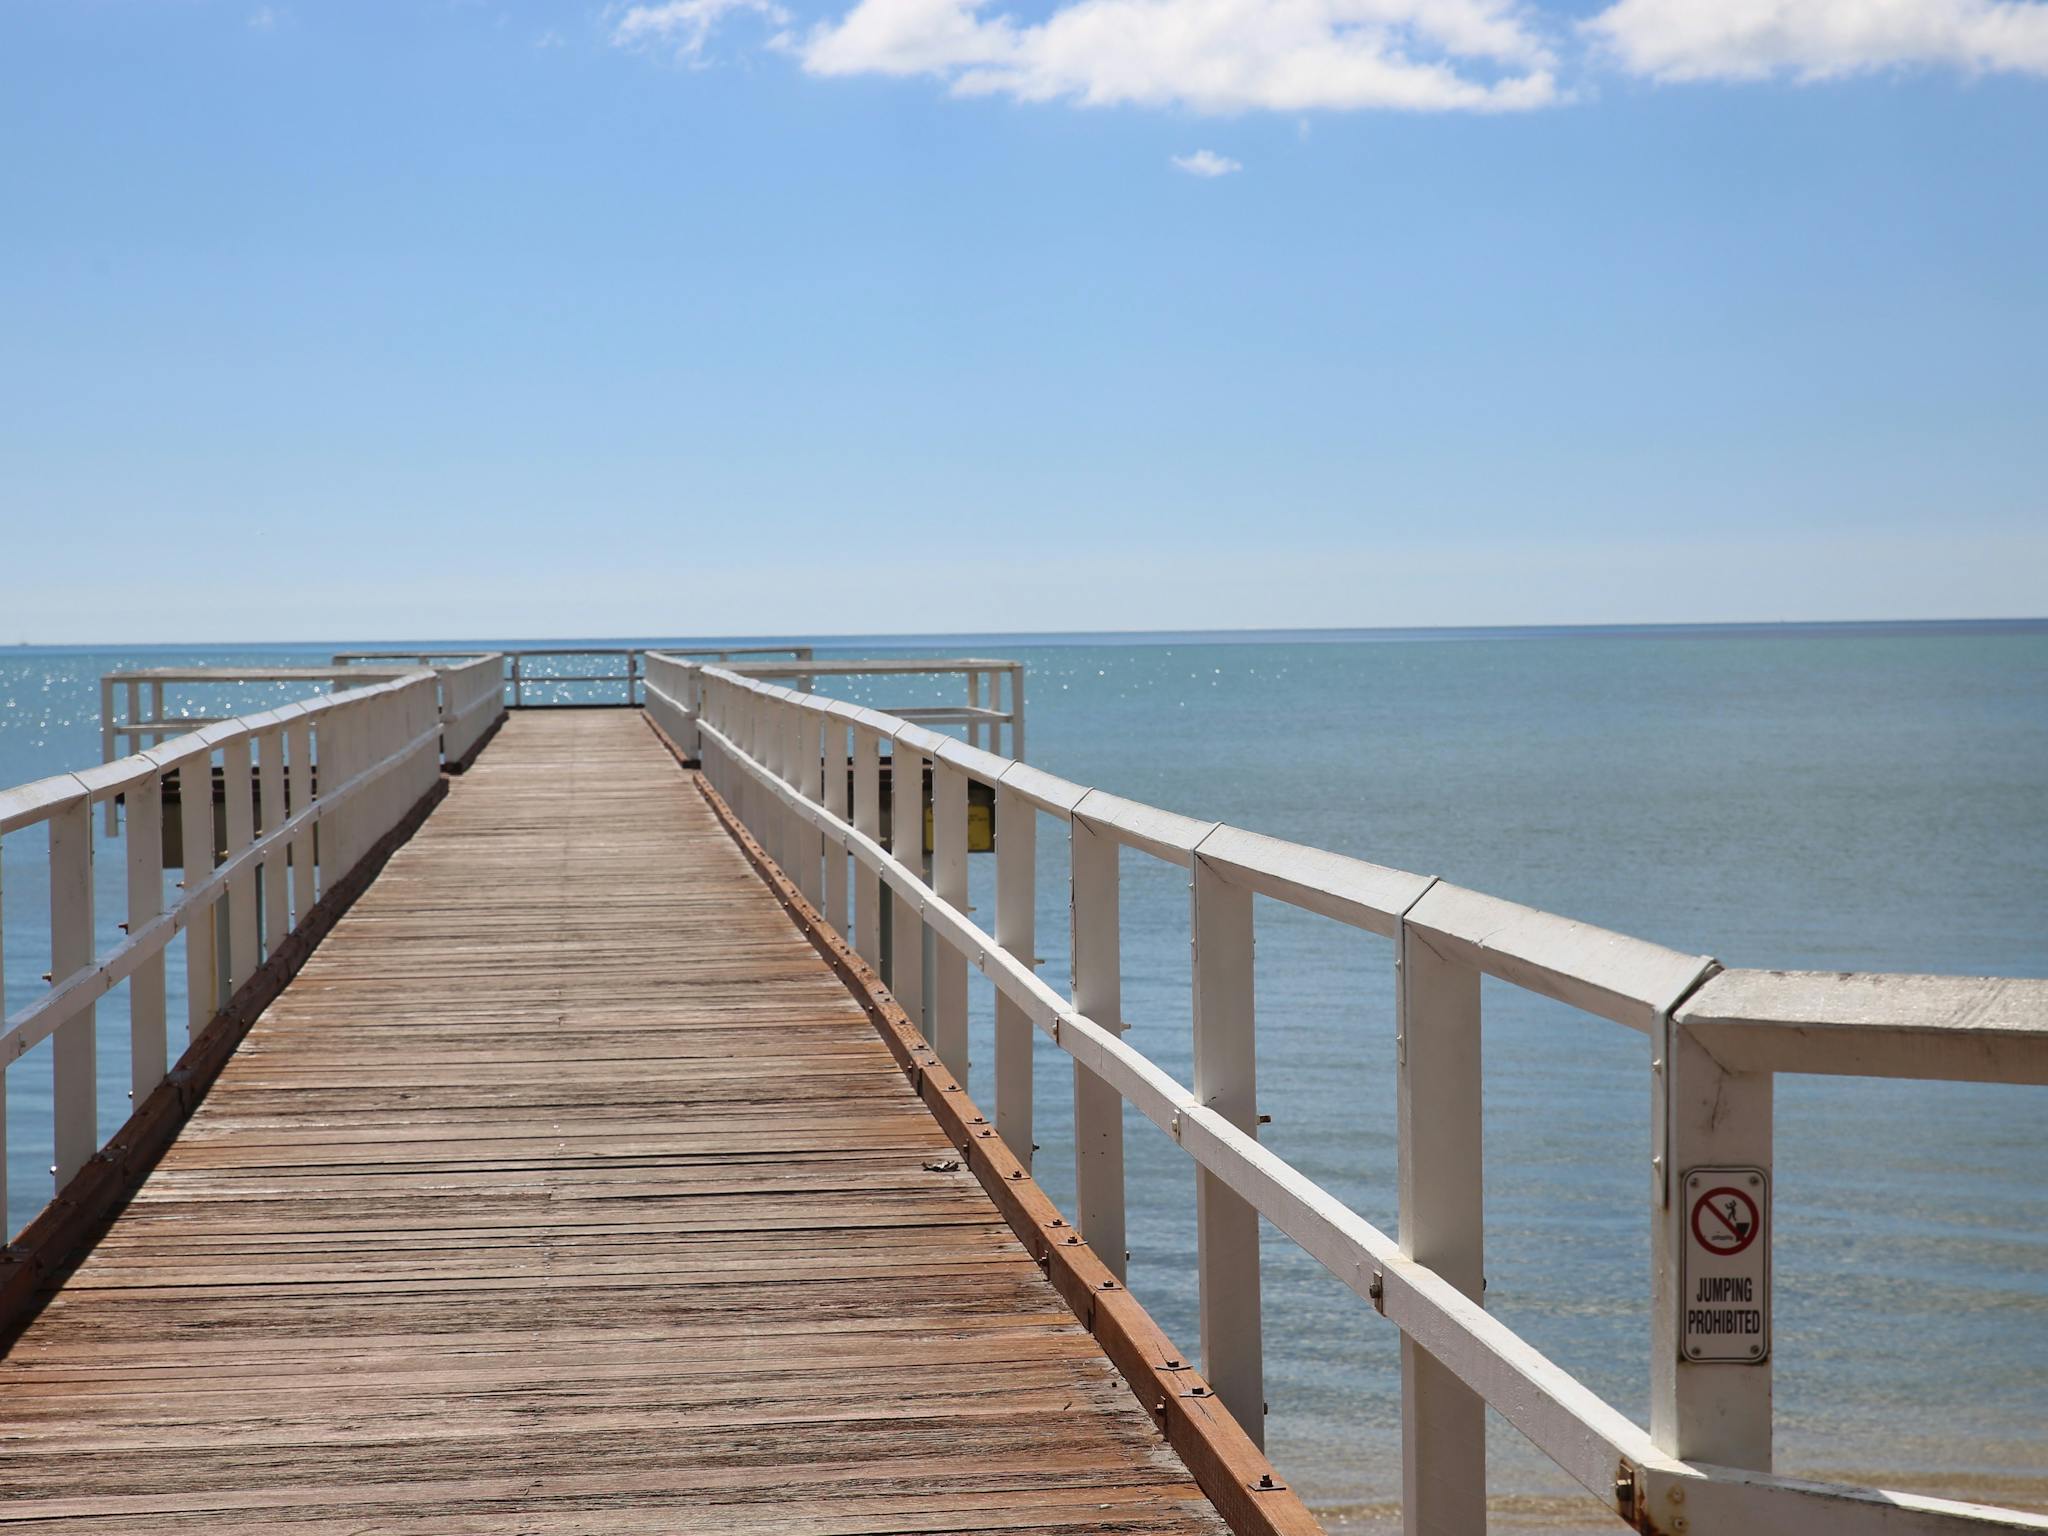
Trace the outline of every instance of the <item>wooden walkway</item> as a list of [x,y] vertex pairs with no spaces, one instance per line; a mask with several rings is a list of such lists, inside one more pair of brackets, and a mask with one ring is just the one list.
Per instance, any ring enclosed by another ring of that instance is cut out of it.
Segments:
[[0,1523],[41,1532],[527,1533],[1222,1532],[1222,1522],[968,1172],[929,1170],[953,1153],[853,999],[796,930],[683,774],[635,712],[518,713],[269,1009],[139,1195],[0,1363]]

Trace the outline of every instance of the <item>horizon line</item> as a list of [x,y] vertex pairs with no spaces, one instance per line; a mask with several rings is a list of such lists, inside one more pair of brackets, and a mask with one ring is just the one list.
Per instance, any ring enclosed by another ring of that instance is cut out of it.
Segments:
[[[1033,640],[1276,637],[1324,638],[1418,636],[1598,635],[1722,631],[1965,629],[1977,630],[2048,626],[2048,614],[1983,617],[1650,621],[1351,626],[1246,626],[1203,628],[1087,628],[1038,630],[960,629],[921,631],[893,630],[822,632],[773,631],[750,634],[655,636],[656,643],[712,649],[724,645],[797,643],[823,645],[865,641],[907,641],[960,639]],[[0,650],[85,651],[124,649],[292,649],[377,644],[393,648],[504,644],[538,647],[575,644],[650,649],[647,635],[490,637],[413,635],[397,639],[204,640],[0,641]]]

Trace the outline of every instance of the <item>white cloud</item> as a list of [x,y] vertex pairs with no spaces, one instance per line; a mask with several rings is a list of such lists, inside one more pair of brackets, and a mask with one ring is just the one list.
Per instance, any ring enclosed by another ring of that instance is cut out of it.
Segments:
[[250,29],[262,32],[269,32],[275,30],[279,19],[276,11],[271,6],[258,6],[247,16],[247,24]]
[[2036,0],[1620,0],[1583,25],[1626,70],[1659,80],[1750,79],[1786,74],[1808,81],[1914,65],[1950,66],[1971,71],[2020,71],[2048,75],[2048,5]]
[[1243,170],[1241,162],[1206,149],[1200,149],[1191,154],[1170,156],[1171,164],[1182,171],[1200,178],[1210,179],[1222,177]]
[[[752,15],[775,29],[768,45],[797,55],[806,71],[819,76],[873,75],[935,78],[959,96],[998,95],[1022,101],[1183,108],[1205,113],[1381,109],[1492,112],[1539,108],[1564,101],[1552,39],[1567,23],[1543,21],[1528,0],[853,0],[848,9],[798,35],[781,0],[647,0],[611,6],[612,42],[618,47],[671,50],[683,63],[698,64],[714,31],[733,15]],[[1664,81],[1791,76],[1805,81],[1914,65],[2048,74],[2048,0],[1614,0],[1578,28],[1598,52],[1632,74]],[[273,17],[265,6],[250,21],[266,27]]]
[[788,27],[790,14],[774,0],[669,0],[658,4],[636,4],[626,7],[613,28],[611,39],[614,46],[630,48],[672,48],[677,59],[690,63],[699,62],[711,33],[729,14],[744,13],[756,15],[778,28]]
[[558,29],[547,28],[535,36],[532,45],[535,49],[544,51],[562,48],[566,45],[566,39]]
[[1496,111],[1537,107],[1558,101],[1553,55],[1516,0],[1068,0],[1036,22],[989,10],[980,0],[859,0],[842,18],[813,28],[798,47],[806,69],[819,75],[931,76],[961,95],[1000,94],[1027,101],[1067,100],[1089,105],[1183,106],[1206,112],[1375,109]]

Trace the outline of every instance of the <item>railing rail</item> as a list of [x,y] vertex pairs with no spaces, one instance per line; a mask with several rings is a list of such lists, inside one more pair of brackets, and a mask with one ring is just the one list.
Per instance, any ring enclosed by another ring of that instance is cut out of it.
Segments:
[[[526,690],[579,685],[623,683],[620,697],[613,702],[628,707],[638,706],[643,657],[649,653],[645,647],[613,646],[535,646],[488,652],[472,650],[386,650],[341,652],[332,657],[336,665],[402,661],[424,666],[441,666],[453,659],[488,655],[499,658],[511,708],[556,707],[588,707],[603,700],[571,699],[560,705],[544,705],[527,701]],[[750,657],[789,657],[800,662],[812,656],[812,647],[802,645],[715,647],[683,650],[667,653],[697,660],[727,662]],[[574,658],[618,658],[622,671],[562,673],[536,670],[533,664],[542,659]]]
[[[703,770],[800,888],[872,963],[957,1077],[967,1078],[966,966],[995,986],[997,1127],[1016,1156],[1030,1162],[1030,1044],[1042,1034],[1074,1059],[1077,1226],[1105,1263],[1122,1272],[1124,1212],[1121,1104],[1128,1103],[1180,1144],[1197,1165],[1203,1367],[1240,1424],[1258,1439],[1262,1420],[1257,1219],[1265,1217],[1398,1326],[1402,1333],[1404,1517],[1409,1531],[1479,1531],[1485,1524],[1484,1406],[1492,1406],[1619,1518],[1645,1531],[1742,1532],[2048,1530],[2048,1518],[1943,1499],[1772,1476],[1769,1336],[1743,1359],[1695,1360],[1681,1344],[1687,1171],[1738,1169],[1753,1177],[1763,1263],[1768,1266],[1772,1074],[1792,1070],[2048,1084],[2048,981],[1790,974],[1739,970],[1422,876],[1145,806],[1049,775],[890,715],[658,654],[649,656],[648,712]],[[1481,1284],[1480,977],[1485,974],[1651,1036],[1652,1425],[1640,1427],[1484,1312]],[[1256,1141],[1251,944],[1255,893],[1391,939],[1395,952],[1400,1232],[1391,1238]],[[1183,1085],[1121,1039],[1117,849],[1131,847],[1190,873],[1195,1084]],[[1032,968],[1033,851],[1039,814],[1066,824],[1071,841],[1073,997],[1062,996]],[[994,788],[998,869],[994,933],[968,916],[962,858],[967,780]],[[933,875],[881,842],[876,787],[883,748],[894,761],[895,828],[920,825],[923,764],[933,770]],[[933,996],[924,996],[923,936],[938,946]],[[884,949],[883,901],[894,933]]]
[[[500,652],[379,652],[375,659],[386,665],[365,667],[344,654],[326,666],[256,666],[159,667],[121,670],[104,674],[100,679],[102,755],[104,763],[206,727],[242,717],[238,714],[213,715],[169,712],[167,690],[179,686],[230,689],[256,684],[297,684],[345,689],[394,678],[421,667],[434,670],[440,692],[444,755],[450,762],[461,760],[503,712],[501,681],[504,663]],[[115,831],[116,808],[110,800],[105,807],[105,832],[110,837]]]
[[[114,762],[0,791],[0,835],[46,825],[49,838],[50,990],[0,1023],[0,1149],[6,1148],[5,1070],[36,1044],[51,1039],[55,1186],[60,1194],[101,1147],[97,1107],[95,1004],[122,981],[130,985],[131,1093],[137,1107],[167,1077],[166,949],[184,933],[189,1033],[196,1034],[348,871],[429,791],[438,773],[443,725],[434,675],[416,669],[384,681],[205,726]],[[92,808],[118,804],[126,815],[127,936],[104,953],[95,953]],[[175,898],[165,901],[164,781],[177,776],[184,875]],[[224,802],[217,829],[212,781],[218,758]],[[0,1230],[14,1231],[0,1186]],[[0,943],[0,983],[9,958]]]
[[[799,691],[807,692],[821,678],[908,676],[960,676],[965,683],[965,703],[958,705],[892,706],[883,712],[917,724],[958,724],[964,726],[966,743],[1021,758],[1024,754],[1024,664],[1017,660],[977,658],[879,658],[811,660],[808,653],[793,661],[735,663],[729,670],[761,680],[795,680]],[[652,654],[716,660],[687,653],[661,652]]]
[[[373,669],[309,665],[235,667],[231,666],[168,666],[124,669],[102,674],[100,681],[102,763],[108,763],[183,735],[251,713],[249,709],[229,707],[223,713],[195,713],[187,706],[172,714],[169,690],[193,686],[216,691],[265,684],[295,684],[311,690],[324,684],[334,689],[353,688],[403,675],[410,665],[391,665]],[[115,808],[110,802],[105,809],[106,835],[115,834]]]

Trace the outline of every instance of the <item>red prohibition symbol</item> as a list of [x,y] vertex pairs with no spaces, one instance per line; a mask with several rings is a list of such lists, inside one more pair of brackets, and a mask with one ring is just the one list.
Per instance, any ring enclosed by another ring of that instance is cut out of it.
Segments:
[[1756,1204],[1749,1194],[1737,1188],[1725,1186],[1707,1191],[1695,1201],[1691,1214],[1691,1229],[1696,1240],[1709,1252],[1722,1256],[1738,1255],[1753,1243],[1761,1227],[1760,1215]]

